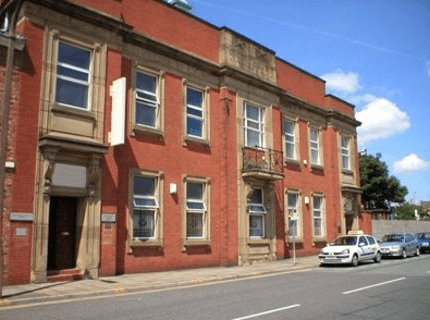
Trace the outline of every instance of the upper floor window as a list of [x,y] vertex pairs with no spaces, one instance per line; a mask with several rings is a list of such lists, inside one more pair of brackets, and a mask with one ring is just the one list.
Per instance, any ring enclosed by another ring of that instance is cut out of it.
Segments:
[[158,203],[158,179],[154,177],[134,176],[133,207],[133,239],[153,239],[157,237],[158,215],[159,204]]
[[186,238],[206,238],[207,234],[207,210],[206,183],[190,181],[188,181],[186,185]]
[[159,77],[151,74],[140,72],[136,72],[135,95],[136,110],[135,113],[135,120],[137,125],[141,125],[157,129],[159,128],[160,106],[159,81]]
[[265,216],[267,211],[264,205],[263,190],[261,189],[254,189],[251,198],[249,202],[249,233],[251,237],[255,237],[264,238],[265,236]]
[[284,130],[285,150],[285,155],[287,159],[291,160],[295,160],[296,158],[296,146],[295,129],[295,125],[294,121],[284,120]]
[[58,44],[58,52],[55,100],[58,104],[86,110],[90,110],[90,104],[91,72],[92,51],[60,41]]
[[264,147],[264,108],[260,107],[246,103],[245,102],[244,111],[244,145],[248,147]]
[[311,127],[310,132],[310,142],[311,160],[311,164],[318,165],[322,164],[321,163],[320,154],[319,130]]
[[187,86],[186,91],[186,112],[187,116],[186,121],[186,125],[187,135],[192,137],[201,138],[205,138],[205,119],[204,92]]
[[341,146],[342,164],[342,169],[349,170],[350,168],[350,158],[349,141],[348,137],[347,137],[343,135],[341,137]]

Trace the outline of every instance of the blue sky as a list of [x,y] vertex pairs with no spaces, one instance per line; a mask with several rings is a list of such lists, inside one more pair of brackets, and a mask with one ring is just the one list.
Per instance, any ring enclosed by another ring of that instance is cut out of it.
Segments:
[[387,163],[391,174],[396,176],[409,190],[407,201],[430,200],[430,0],[371,0],[351,1],[329,0],[273,0],[269,1],[243,0],[192,0],[193,14],[217,26],[226,26],[275,51],[277,56],[327,81],[327,92],[356,105],[356,118],[363,123],[358,130],[359,148],[371,154],[382,153],[381,160]]

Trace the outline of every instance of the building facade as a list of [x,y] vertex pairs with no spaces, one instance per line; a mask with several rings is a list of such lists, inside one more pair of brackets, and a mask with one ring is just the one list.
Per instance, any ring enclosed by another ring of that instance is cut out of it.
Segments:
[[[115,274],[250,263],[256,260],[284,259],[292,255],[292,241],[296,242],[297,255],[317,254],[320,247],[340,234],[357,229],[370,232],[370,218],[361,212],[356,132],[357,123],[352,105],[326,93],[324,81],[277,57],[275,52],[225,27],[219,28],[159,0],[86,0],[64,1],[39,0],[19,1],[11,0],[0,3],[3,30],[14,28],[14,33],[25,38],[25,46],[14,54],[7,148],[4,207],[2,218],[3,276],[7,283],[41,282],[69,278],[108,276]],[[7,48],[3,40],[0,49],[1,67],[5,70]],[[17,24],[11,25],[6,17],[18,10]]]

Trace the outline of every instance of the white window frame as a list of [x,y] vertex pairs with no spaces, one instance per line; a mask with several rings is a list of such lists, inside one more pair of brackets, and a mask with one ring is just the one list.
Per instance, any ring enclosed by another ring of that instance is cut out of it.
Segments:
[[[312,165],[322,166],[321,155],[320,130],[316,128],[312,127],[310,127],[309,133],[309,137],[310,157],[310,161]],[[316,152],[318,158],[317,158],[315,162],[313,158],[313,153],[314,153]],[[317,133],[316,134],[316,140],[311,136],[313,136],[313,132]]]
[[[312,196],[312,234],[314,239],[321,239],[325,238],[325,198],[323,195],[319,194],[315,194],[313,195]],[[320,222],[320,234],[316,234],[316,231],[315,222],[319,220]],[[320,206],[318,209],[316,206],[316,198],[320,199]],[[315,214],[319,212],[319,215]]]
[[[294,215],[298,218],[295,222],[296,228],[296,232],[295,236],[297,242],[302,236],[302,218],[300,202],[301,197],[299,192],[295,191],[288,190],[286,193],[286,214],[287,232],[287,236],[292,239],[293,235],[291,232],[291,223],[292,221],[291,219]],[[292,206],[289,201],[289,196],[291,196],[294,195],[296,199],[296,201],[295,206]]]
[[[244,146],[252,148],[265,148],[265,124],[264,126],[265,118],[265,108],[254,103],[244,102],[243,118],[244,138]],[[250,131],[258,134],[258,145],[249,145],[248,138],[247,134],[249,130]],[[258,119],[256,120],[248,117],[248,107],[252,107],[258,109]],[[259,128],[252,127],[252,124]]]
[[[286,160],[290,160],[294,161],[298,159],[297,150],[296,126],[296,121],[284,118],[283,121],[284,142],[284,146],[285,152],[284,152]],[[285,129],[285,124],[288,123],[292,125],[293,131],[288,133]],[[288,151],[287,145],[288,145],[292,146],[293,154],[292,158],[289,156],[287,151]]]
[[[133,197],[132,202],[133,206],[132,210],[133,214],[133,231],[132,229],[133,236],[133,240],[141,240],[158,239],[159,209],[160,208],[159,203],[159,179],[153,176],[139,175],[133,175]],[[153,217],[152,222],[153,222],[152,231],[152,236],[135,236],[135,220],[136,211],[148,211],[153,213]],[[154,184],[154,194],[150,195],[136,195],[134,192],[134,183],[137,178],[149,179],[153,180]],[[152,205],[139,205],[136,201],[137,199],[146,200],[152,200],[154,204]]]
[[[203,90],[196,87],[187,85],[185,88],[185,115],[186,113],[185,126],[186,136],[193,139],[207,139],[207,131],[206,126],[207,128],[206,97],[206,90]],[[193,119],[201,122],[201,136],[189,133],[188,129],[188,119]],[[192,90],[201,94],[201,105],[199,106],[188,103],[188,90]],[[196,110],[201,112],[201,116],[195,115],[188,113],[188,109]]]
[[[266,219],[267,211],[264,205],[264,190],[261,188],[253,188],[253,193],[258,190],[262,191],[261,192],[261,203],[257,202],[253,203],[252,200],[252,195],[248,202],[249,222],[249,237],[252,238],[257,239],[261,239],[265,238],[266,234],[266,230],[265,232],[266,226]],[[252,228],[252,224],[251,223],[252,217],[260,217],[261,219],[261,235],[252,235],[251,228]],[[257,210],[253,210],[253,206],[255,208],[260,208]]]
[[[350,149],[350,139],[349,137],[345,135],[341,135],[341,161],[342,169],[345,170],[351,170],[351,166]],[[346,144],[344,143],[346,140]],[[345,164],[346,161],[346,166]]]
[[[54,103],[58,105],[85,111],[91,111],[92,92],[93,86],[94,53],[94,49],[83,45],[74,43],[60,38],[56,43],[56,61],[55,82]],[[68,82],[76,84],[83,85],[87,87],[87,99],[85,108],[78,106],[69,104],[62,102],[57,101],[58,87],[58,80],[68,81]],[[89,52],[90,58],[89,65],[88,69],[86,69],[63,62],[59,62],[60,46],[61,43],[66,45],[80,49]],[[88,74],[88,81],[85,81],[71,77],[72,76],[60,75],[58,72],[58,67],[62,67],[74,71]]]
[[[194,180],[190,179],[191,180],[187,180],[185,188],[185,233],[186,239],[191,240],[199,240],[208,238],[208,214],[207,195],[208,187],[205,181],[198,180]],[[188,213],[195,214],[201,214],[202,230],[202,236],[189,236],[188,223]],[[188,188],[190,184],[198,184],[202,185],[202,197],[200,200],[196,199],[188,199]],[[188,206],[189,203],[197,203],[202,205],[202,209],[193,209]]]
[[[134,122],[137,127],[159,130],[161,125],[161,87],[160,74],[139,68],[135,71],[134,80],[134,118]],[[147,124],[143,123],[139,123],[137,118],[137,114],[138,102],[154,110],[154,125]],[[143,88],[137,88],[137,80],[138,74],[142,74],[151,77],[155,79],[156,87],[154,92],[146,90]],[[148,99],[144,97],[140,97],[138,93],[152,97],[154,97],[154,100]]]

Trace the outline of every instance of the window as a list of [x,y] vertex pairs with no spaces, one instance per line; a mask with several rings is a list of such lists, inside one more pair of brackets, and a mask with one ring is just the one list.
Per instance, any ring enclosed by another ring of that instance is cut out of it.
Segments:
[[249,223],[250,227],[249,231],[250,237],[254,237],[265,238],[265,216],[267,212],[265,206],[264,207],[263,190],[261,189],[254,189],[249,204]]
[[133,183],[133,239],[137,240],[144,239],[152,239],[157,238],[158,213],[159,209],[158,198],[158,179],[154,177],[136,176],[135,175]]
[[186,112],[187,116],[186,121],[186,131],[188,136],[198,138],[205,138],[205,108],[204,104],[205,98],[204,92],[187,86],[186,91]]
[[288,192],[287,195],[287,208],[288,230],[288,236],[294,236],[296,237],[301,235],[300,228],[300,224],[301,224],[300,220],[300,216],[298,204],[298,193]]
[[260,107],[255,106],[245,102],[244,111],[244,142],[245,146],[250,147],[264,147],[264,109]]
[[310,140],[311,160],[311,164],[317,165],[321,165],[320,156],[319,135],[319,130],[315,129],[316,128],[311,128],[310,131]]
[[296,158],[295,143],[295,123],[292,121],[285,120],[284,123],[284,129],[285,149],[285,154],[286,158],[290,160],[295,160]]
[[135,95],[135,105],[136,109],[135,114],[135,120],[137,125],[158,129],[159,127],[160,109],[159,78],[158,76],[138,71],[136,72]]
[[187,182],[186,187],[186,238],[206,238],[207,233],[206,231],[207,227],[206,220],[207,222],[206,214],[207,216],[206,195],[206,184],[199,182]]
[[375,245],[376,243],[375,239],[373,237],[369,236],[367,236],[368,241],[370,245]]
[[316,237],[323,237],[324,235],[323,220],[323,197],[321,196],[313,196],[313,236]]
[[368,242],[365,236],[360,236],[359,239],[359,245],[362,244],[364,244],[366,247],[368,244]]
[[341,138],[341,146],[342,164],[342,169],[346,170],[350,170],[350,156],[349,145],[349,141],[348,137],[342,135]]
[[90,109],[89,99],[91,84],[91,69],[92,51],[60,41],[58,44],[58,55],[56,79],[56,85],[55,102],[61,105],[87,110]]

